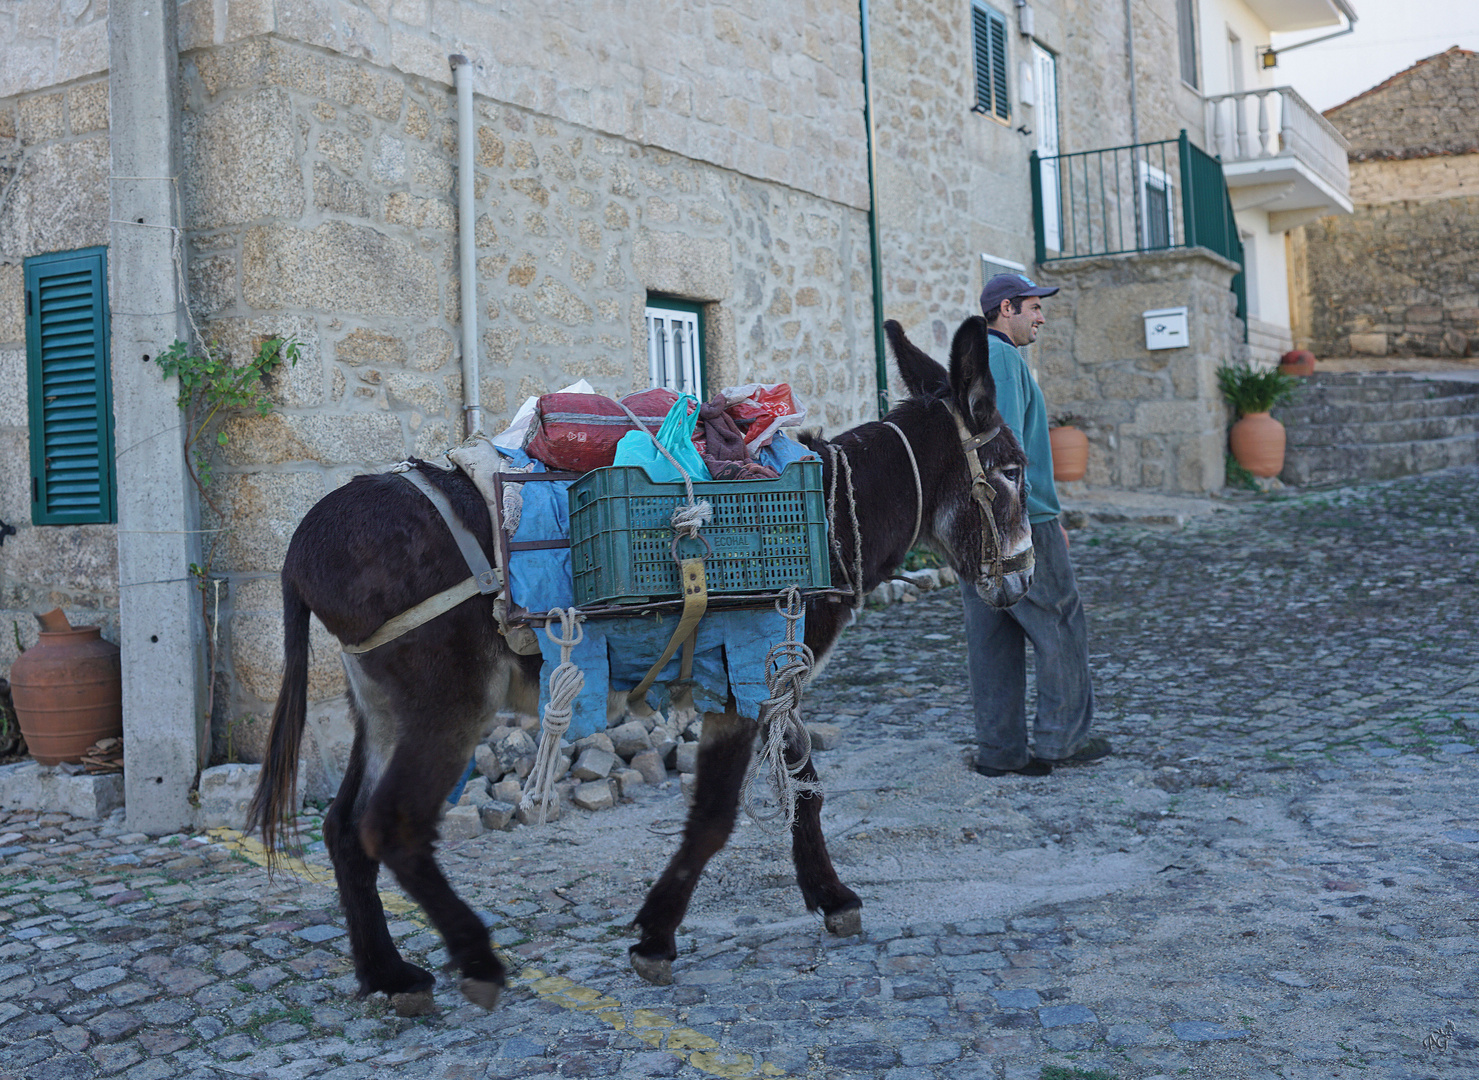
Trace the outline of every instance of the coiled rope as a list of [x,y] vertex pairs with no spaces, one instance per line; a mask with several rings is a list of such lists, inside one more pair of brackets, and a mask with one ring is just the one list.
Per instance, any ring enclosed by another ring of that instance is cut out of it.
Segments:
[[575,607],[550,609],[549,615],[558,615],[561,629],[559,637],[551,632],[553,623],[546,624],[544,631],[551,641],[561,646],[561,662],[550,675],[550,699],[543,712],[540,741],[534,766],[521,801],[522,807],[529,811],[538,804],[541,824],[545,822],[548,808],[554,798],[560,762],[559,748],[563,736],[570,727],[574,701],[584,687],[584,675],[571,658],[573,648],[583,640],[582,617]]
[[[751,760],[742,787],[744,809],[749,816],[769,832],[790,831],[795,825],[797,800],[822,793],[820,783],[799,778],[810,757],[810,736],[800,714],[801,697],[814,665],[813,653],[797,636],[797,628],[804,618],[804,603],[797,585],[785,589],[784,609],[779,601],[774,608],[787,620],[786,638],[772,646],[766,658],[767,699],[761,703],[759,714],[761,749]],[[762,765],[769,770],[770,789],[779,806],[768,814],[757,809],[755,786],[759,782]],[[786,751],[788,742],[796,747],[799,753],[794,763],[787,760]]]

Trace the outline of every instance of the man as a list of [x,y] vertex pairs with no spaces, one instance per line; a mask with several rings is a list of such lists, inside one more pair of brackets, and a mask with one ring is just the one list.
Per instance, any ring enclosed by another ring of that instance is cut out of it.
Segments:
[[[980,296],[990,332],[989,358],[999,412],[1020,441],[1028,458],[1026,496],[1035,556],[1034,578],[1027,594],[1011,608],[997,609],[982,602],[971,585],[963,583],[968,662],[978,740],[975,769],[985,776],[1050,774],[1054,764],[1076,764],[1096,760],[1112,752],[1108,739],[1088,735],[1093,713],[1093,694],[1089,671],[1086,622],[1068,553],[1067,537],[1058,520],[1060,508],[1055,488],[1045,402],[1040,388],[1018,349],[1033,342],[1045,321],[1041,300],[1060,290],[1039,286],[1020,273],[993,276]],[[1026,642],[1031,641],[1036,659],[1037,711],[1033,726],[1033,749],[1029,752],[1026,710]]]

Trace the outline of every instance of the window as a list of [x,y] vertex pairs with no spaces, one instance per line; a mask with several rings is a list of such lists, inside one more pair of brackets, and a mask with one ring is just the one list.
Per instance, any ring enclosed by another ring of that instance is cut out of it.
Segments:
[[1139,165],[1139,185],[1141,200],[1141,246],[1145,249],[1158,249],[1172,246],[1175,236],[1174,217],[1173,184],[1171,178],[1167,173],[1140,160]]
[[116,486],[113,446],[113,422],[108,355],[106,248],[99,247],[28,258],[24,263],[30,452],[32,479],[32,521],[36,524],[74,524],[116,521]]
[[976,87],[976,103],[971,111],[982,112],[1006,123],[1011,115],[1007,91],[1007,36],[1005,18],[992,9],[977,5],[972,7]]
[[1240,37],[1229,28],[1228,33],[1228,48],[1229,84],[1233,92],[1240,93],[1244,90],[1245,86],[1242,43]]
[[1186,84],[1194,89],[1199,88],[1196,44],[1195,7],[1196,0],[1177,0],[1177,16],[1181,78]]
[[701,306],[692,302],[649,296],[646,313],[650,384],[655,387],[663,387],[704,400],[702,350],[703,329]]

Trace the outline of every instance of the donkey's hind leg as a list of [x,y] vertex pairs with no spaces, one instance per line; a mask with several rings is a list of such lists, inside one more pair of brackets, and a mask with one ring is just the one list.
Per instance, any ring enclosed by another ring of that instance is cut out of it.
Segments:
[[[797,799],[795,823],[792,830],[793,856],[799,887],[808,910],[822,912],[826,929],[836,936],[851,936],[862,931],[861,899],[840,881],[832,864],[822,832],[820,818],[824,798],[819,790],[812,794],[804,794]],[[809,756],[797,774],[799,781],[815,783],[819,777]],[[786,749],[788,761],[793,764],[801,757],[800,748],[789,741]]]
[[[402,959],[389,933],[377,886],[379,861],[369,856],[361,843],[358,826],[365,779],[365,755],[363,734],[356,734],[346,774],[324,821],[325,840],[334,870],[346,922],[361,997],[384,991],[401,1015],[417,1015],[430,1009],[433,975]],[[362,733],[363,725],[357,723],[357,731]]]
[[399,742],[382,778],[368,800],[360,824],[360,836],[370,854],[384,862],[413,901],[419,904],[443,939],[453,966],[462,973],[459,988],[467,1000],[491,1010],[504,987],[504,967],[492,950],[486,927],[472,909],[457,896],[433,856],[439,813],[470,755],[476,735],[464,736],[423,723],[412,727],[421,737]]
[[694,804],[688,816],[680,848],[650,892],[633,923],[641,931],[639,941],[628,952],[635,971],[648,982],[664,986],[672,982],[671,963],[677,957],[675,934],[685,914],[702,871],[710,858],[723,848],[733,828],[743,780],[750,758],[757,723],[737,715],[732,706],[725,714],[706,713],[698,752]]

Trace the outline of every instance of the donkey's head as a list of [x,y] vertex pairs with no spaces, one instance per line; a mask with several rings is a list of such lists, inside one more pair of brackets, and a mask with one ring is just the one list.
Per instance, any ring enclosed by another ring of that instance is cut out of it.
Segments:
[[939,438],[940,456],[930,469],[932,485],[931,512],[919,539],[947,559],[963,580],[972,581],[981,599],[1000,608],[1016,603],[1026,592],[1032,580],[1031,532],[1025,504],[1025,453],[996,408],[995,384],[988,363],[989,341],[985,319],[975,315],[962,324],[952,341],[950,371],[913,345],[895,320],[884,324],[902,378],[912,397],[896,410],[902,417],[915,412]]

